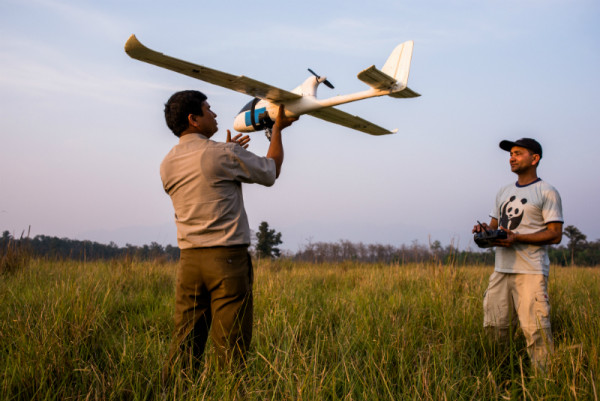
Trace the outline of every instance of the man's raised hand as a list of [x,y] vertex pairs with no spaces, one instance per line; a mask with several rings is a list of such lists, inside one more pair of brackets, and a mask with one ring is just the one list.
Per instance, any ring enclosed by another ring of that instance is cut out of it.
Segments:
[[282,130],[287,127],[291,125],[293,122],[297,121],[299,117],[288,117],[285,115],[285,111],[284,106],[282,103],[279,107],[279,111],[277,117],[276,116],[275,126]]
[[226,142],[234,142],[246,149],[248,148],[250,139],[249,135],[246,135],[244,137],[241,133],[232,138],[230,130],[228,128],[227,133],[227,137]]

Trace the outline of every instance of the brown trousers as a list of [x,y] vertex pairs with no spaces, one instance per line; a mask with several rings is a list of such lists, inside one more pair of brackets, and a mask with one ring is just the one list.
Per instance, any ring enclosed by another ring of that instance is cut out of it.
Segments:
[[168,359],[162,377],[168,376],[177,361],[181,361],[181,366],[197,368],[202,358],[209,333],[213,342],[220,368],[236,368],[244,364],[247,351],[251,341],[252,334],[253,304],[252,289],[253,275],[251,259],[246,246],[232,246],[230,247],[196,248],[181,250],[181,257],[176,279],[175,331]]

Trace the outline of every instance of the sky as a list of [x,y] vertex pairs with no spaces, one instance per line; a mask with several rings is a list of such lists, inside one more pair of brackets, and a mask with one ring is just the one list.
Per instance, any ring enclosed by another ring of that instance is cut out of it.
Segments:
[[[395,45],[410,39],[415,44],[408,87],[423,95],[415,99],[375,98],[338,107],[389,129],[398,128],[398,134],[375,137],[305,116],[284,131],[285,160],[280,178],[272,188],[244,185],[244,197],[251,228],[255,231],[263,220],[282,234],[283,248],[293,252],[310,242],[345,240],[396,245],[439,241],[444,245],[473,248],[471,229],[477,220],[488,221],[498,188],[517,179],[510,170],[508,153],[498,148],[500,140],[534,136],[543,144],[544,156],[537,174],[558,189],[562,197],[565,225],[575,225],[591,240],[600,239],[600,155],[600,101],[600,2],[587,0],[322,1],[307,0],[302,2],[248,1],[20,0],[0,0],[0,231],[9,230],[14,236],[38,234],[118,244],[177,244],[172,205],[160,182],[159,163],[177,140],[164,123],[163,107],[172,92],[194,88],[205,92],[221,126],[214,139],[222,142],[237,113],[250,97],[128,58],[122,47],[132,33],[146,46],[174,57],[291,90],[308,77],[307,67],[327,76],[336,88],[319,87],[318,98],[360,91],[368,87],[356,78],[357,73],[374,64],[380,69]],[[253,133],[249,150],[264,156],[269,144],[262,132]]]

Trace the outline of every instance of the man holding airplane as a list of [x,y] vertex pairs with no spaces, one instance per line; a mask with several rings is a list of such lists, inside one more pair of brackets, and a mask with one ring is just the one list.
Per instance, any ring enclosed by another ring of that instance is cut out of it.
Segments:
[[163,187],[171,198],[175,212],[178,242],[181,253],[176,282],[175,332],[167,363],[163,372],[163,380],[169,376],[174,363],[179,359],[184,366],[197,366],[201,360],[209,333],[214,344],[220,367],[238,367],[243,364],[251,340],[253,311],[252,284],[253,276],[251,259],[247,249],[250,243],[250,230],[242,196],[242,183],[256,183],[267,186],[273,185],[280,172],[284,156],[281,131],[298,119],[286,117],[282,105],[273,127],[270,145],[265,157],[260,157],[246,150],[250,137],[239,134],[232,139],[228,129],[226,144],[210,140],[218,130],[216,114],[212,111],[205,95],[197,91],[182,91],[172,95],[164,107],[167,125],[180,140],[166,156],[161,164],[160,171]]
[[495,272],[490,276],[489,285],[484,296],[484,326],[492,332],[495,338],[504,341],[508,340],[518,319],[527,342],[527,349],[534,367],[545,371],[549,355],[553,350],[553,344],[550,321],[550,305],[548,295],[549,258],[547,252],[547,245],[561,243],[563,220],[561,199],[557,190],[537,177],[537,168],[542,157],[542,147],[535,139],[523,138],[513,142],[505,140],[499,143],[500,148],[510,153],[510,168],[518,177],[517,182],[502,187],[496,197],[495,206],[490,215],[491,220],[489,225],[481,224],[474,227],[473,232],[501,229],[507,233],[507,239],[496,239],[493,243],[496,247]]

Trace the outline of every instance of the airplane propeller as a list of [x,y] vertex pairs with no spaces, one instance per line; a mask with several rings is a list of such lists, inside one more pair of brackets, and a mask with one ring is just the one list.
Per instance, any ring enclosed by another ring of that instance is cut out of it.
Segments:
[[[324,84],[331,89],[334,89],[334,87],[326,78],[322,83]],[[308,68],[308,71],[312,74],[318,79],[322,78],[312,70],[313,69]]]

